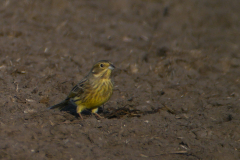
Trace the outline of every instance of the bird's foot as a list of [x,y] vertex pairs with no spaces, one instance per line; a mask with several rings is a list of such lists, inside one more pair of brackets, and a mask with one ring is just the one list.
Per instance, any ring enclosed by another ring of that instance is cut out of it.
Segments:
[[96,117],[97,116],[99,119],[102,119],[105,118],[96,113],[94,113]]
[[83,118],[80,112],[79,114],[80,117],[83,121]]

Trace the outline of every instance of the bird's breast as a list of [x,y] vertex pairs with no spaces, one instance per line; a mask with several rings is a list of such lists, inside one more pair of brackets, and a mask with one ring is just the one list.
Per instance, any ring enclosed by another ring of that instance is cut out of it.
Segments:
[[84,105],[89,109],[97,107],[101,105],[107,101],[108,101],[112,94],[113,86],[111,79],[101,79],[96,83],[92,85],[92,88],[84,99],[83,102]]

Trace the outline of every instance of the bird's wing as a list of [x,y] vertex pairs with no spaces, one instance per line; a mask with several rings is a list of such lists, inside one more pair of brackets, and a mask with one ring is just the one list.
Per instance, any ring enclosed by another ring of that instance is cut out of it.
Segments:
[[85,78],[83,79],[76,85],[75,85],[71,91],[68,96],[69,100],[71,98],[75,98],[73,97],[78,96],[82,94],[83,94],[85,89],[84,89],[86,84],[88,80],[89,79]]

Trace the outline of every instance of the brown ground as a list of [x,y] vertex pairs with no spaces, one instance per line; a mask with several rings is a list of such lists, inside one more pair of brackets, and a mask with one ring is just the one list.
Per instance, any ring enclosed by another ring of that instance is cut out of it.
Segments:
[[[140,1],[134,0],[103,0],[99,1],[79,0],[37,0],[33,1],[4,0],[0,2],[0,51],[1,55],[0,64],[0,84],[1,91],[0,102],[1,106],[0,115],[0,159],[66,159],[70,160],[87,159],[160,159],[175,160],[182,159],[186,160],[209,159],[240,159],[240,135],[239,118],[240,110],[239,106],[240,96],[240,4],[239,0],[184,0],[169,1],[165,0]],[[105,105],[104,110],[99,114],[106,118],[99,120],[86,113],[83,121],[77,116],[73,106],[64,111],[46,110],[46,108],[63,100],[74,85],[85,76],[95,61],[106,59],[112,61],[118,69],[114,71],[115,88],[113,96]]]

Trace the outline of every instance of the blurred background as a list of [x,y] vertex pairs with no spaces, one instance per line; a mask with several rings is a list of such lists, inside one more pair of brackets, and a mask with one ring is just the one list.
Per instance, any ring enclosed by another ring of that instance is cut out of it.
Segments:
[[[240,56],[239,52],[240,32],[240,2],[236,0],[227,1],[223,0],[103,0],[67,0],[0,0],[0,7],[0,106],[0,158],[7,159],[147,159],[239,159],[239,143],[240,135],[239,120]],[[95,62],[103,59],[110,60],[117,68],[113,74],[115,85],[114,93],[111,99],[105,105],[106,112],[115,115],[99,121],[93,116],[85,115],[83,122],[73,113],[48,110],[46,108],[63,100],[69,92],[71,88],[87,74]],[[115,113],[115,109],[126,108],[128,112],[121,116]]]

